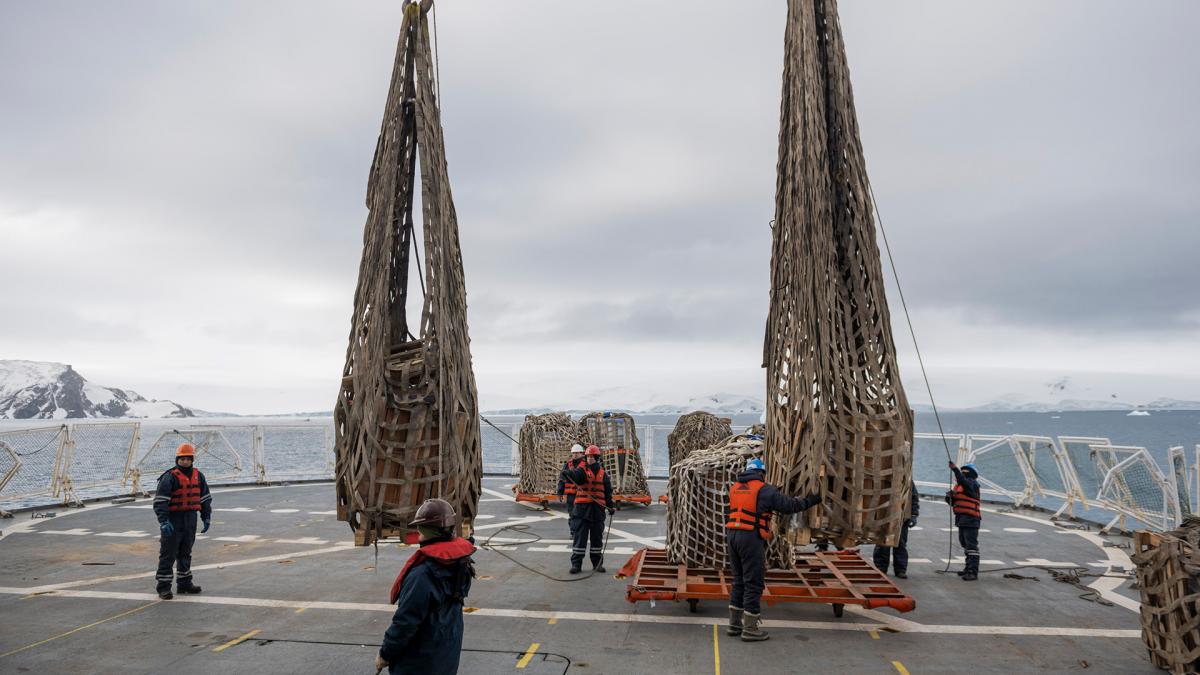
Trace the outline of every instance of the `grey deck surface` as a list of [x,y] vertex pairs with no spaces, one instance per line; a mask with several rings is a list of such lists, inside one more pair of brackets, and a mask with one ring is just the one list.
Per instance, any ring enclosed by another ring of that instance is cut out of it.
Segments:
[[[391,543],[374,548],[353,548],[350,528],[334,519],[331,484],[217,490],[213,529],[196,544],[193,569],[204,594],[161,602],[153,592],[158,530],[148,502],[57,511],[60,517],[32,520],[27,512],[0,524],[0,673],[335,673],[369,673],[380,638],[391,617],[386,592],[412,549]],[[486,549],[476,554],[479,577],[469,598],[461,673],[714,673],[748,673],[1031,672],[1154,673],[1139,638],[1136,602],[1106,606],[1078,598],[1082,591],[1036,570],[1016,570],[1041,580],[1009,580],[994,572],[971,584],[941,573],[947,553],[949,513],[945,506],[929,500],[910,542],[910,579],[899,584],[918,601],[911,614],[854,610],[837,620],[827,604],[782,604],[763,609],[771,640],[747,645],[712,631],[726,619],[724,603],[705,602],[692,614],[685,603],[631,604],[624,599],[626,583],[612,576],[634,550],[663,542],[666,506],[630,507],[617,513],[608,549],[608,573],[566,584],[548,580]],[[1102,573],[1113,560],[1127,560],[1125,550],[1104,548],[1099,537],[1057,528],[1040,513],[1009,514],[986,512],[981,542],[985,570],[1028,562],[1072,563]],[[510,501],[512,479],[487,477],[477,540],[513,546],[505,553],[552,576],[567,580],[569,542],[561,506],[544,512]],[[250,631],[259,631],[242,643],[213,651]],[[1127,581],[1115,593],[1137,599]],[[526,531],[497,530],[514,520]],[[655,496],[666,490],[662,481],[651,482]],[[517,667],[535,642],[536,652]]]

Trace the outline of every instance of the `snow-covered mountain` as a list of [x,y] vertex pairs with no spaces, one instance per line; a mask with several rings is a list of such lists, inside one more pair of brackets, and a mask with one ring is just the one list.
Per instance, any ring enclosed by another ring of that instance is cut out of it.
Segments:
[[538,414],[555,411],[581,413],[599,410],[619,411],[644,414],[681,414],[699,410],[722,414],[759,413],[765,408],[762,399],[738,394],[720,393],[688,399],[685,403],[665,402],[655,396],[628,392],[616,388],[590,394],[574,405],[540,406],[485,411],[485,414],[501,415]]
[[88,381],[67,364],[14,360],[0,360],[0,419],[141,418],[194,417],[195,411],[171,401],[147,399],[133,391],[101,386]]

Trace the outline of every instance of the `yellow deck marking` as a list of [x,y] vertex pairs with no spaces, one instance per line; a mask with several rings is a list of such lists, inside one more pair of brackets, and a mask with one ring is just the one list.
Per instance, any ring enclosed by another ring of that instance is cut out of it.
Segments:
[[880,638],[878,631],[873,629],[873,630],[868,631],[872,639],[879,640]]
[[297,614],[303,613],[307,608],[308,607],[300,607],[294,612]]
[[549,626],[550,625],[554,625],[558,622],[556,617],[551,617],[548,621]]
[[900,675],[910,675],[909,671],[905,667],[901,662],[897,661],[892,661],[892,664],[899,674]]
[[245,634],[237,638],[215,648],[211,651],[218,653],[247,640],[260,632],[260,629],[256,629]]
[[162,601],[158,600],[136,608],[89,624],[79,627],[44,640],[0,654],[0,658],[6,657],[47,643],[52,641],[98,625],[103,623],[129,615],[160,603]]
[[516,665],[516,668],[520,669],[524,669],[528,664],[540,646],[540,643],[532,643],[527,651],[523,655]]
[[713,644],[714,666],[714,671],[715,675],[720,675],[720,660],[719,653],[718,632],[718,628],[717,624],[713,624]]

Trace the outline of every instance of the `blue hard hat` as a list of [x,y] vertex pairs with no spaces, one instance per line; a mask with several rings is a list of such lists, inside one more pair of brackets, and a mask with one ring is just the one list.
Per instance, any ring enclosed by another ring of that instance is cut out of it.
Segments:
[[765,471],[765,466],[762,460],[757,458],[752,458],[747,462],[746,469],[748,471],[756,470],[759,471]]
[[961,467],[961,470],[965,471],[969,471],[977,476],[979,474],[977,468],[972,464],[968,463]]

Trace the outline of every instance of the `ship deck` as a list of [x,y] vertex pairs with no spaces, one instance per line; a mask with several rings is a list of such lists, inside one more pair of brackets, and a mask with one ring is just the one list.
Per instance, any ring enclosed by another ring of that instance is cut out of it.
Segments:
[[[770,641],[749,644],[724,636],[725,603],[702,602],[693,614],[686,603],[629,604],[623,582],[612,575],[637,548],[664,545],[666,505],[626,507],[616,515],[606,553],[608,573],[565,583],[549,580],[488,549],[476,553],[478,578],[469,597],[461,671],[467,673],[879,673],[1086,671],[1092,673],[1155,673],[1140,639],[1137,596],[1127,579],[1089,576],[1082,580],[1111,605],[1081,599],[1086,592],[1036,569],[1013,570],[1032,579],[1011,579],[991,570],[1026,564],[1073,567],[1117,575],[1130,566],[1126,538],[1057,526],[1044,513],[989,507],[980,539],[985,573],[973,584],[944,573],[950,517],[943,503],[925,501],[919,528],[910,533],[910,578],[898,584],[917,600],[917,610],[905,614],[847,606],[843,618],[835,618],[829,605],[795,603],[763,608]],[[29,511],[0,522],[0,672],[135,673],[368,672],[393,608],[386,604],[388,588],[412,548],[388,542],[375,548],[354,547],[348,525],[336,521],[331,483],[215,489],[213,528],[196,542],[192,569],[204,593],[161,602],[153,591],[158,535],[149,500],[54,510],[58,517],[34,519]],[[477,534],[523,564],[559,579],[569,579],[567,524],[561,505],[545,511],[513,501],[510,477],[486,477]],[[664,492],[664,481],[651,481],[654,495]]]

